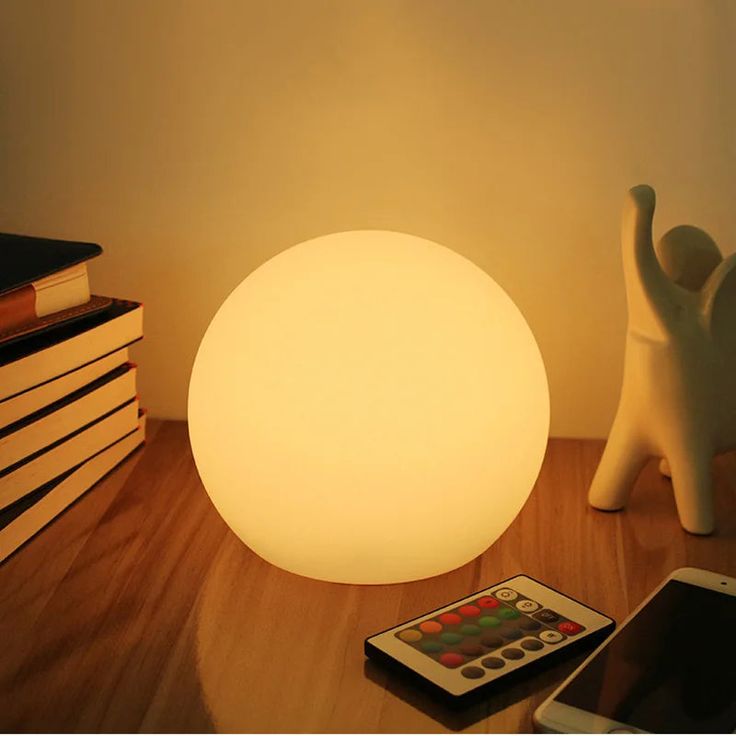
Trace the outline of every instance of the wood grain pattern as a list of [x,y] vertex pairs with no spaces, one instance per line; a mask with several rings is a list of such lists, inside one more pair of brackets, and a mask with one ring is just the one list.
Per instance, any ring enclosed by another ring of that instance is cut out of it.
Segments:
[[[736,455],[723,456],[715,463],[719,530],[711,537],[691,537],[679,527],[669,483],[651,465],[643,472],[626,513],[601,513],[586,506],[586,492],[604,444],[596,441],[551,440],[540,478],[526,506],[509,530],[482,557],[444,576],[408,584],[366,587],[320,583],[277,570],[250,552],[228,531],[201,487],[189,449],[185,423],[150,422],[148,445],[0,567],[0,728],[5,731],[93,731],[430,732],[452,730],[476,732],[530,731],[532,710],[575,665],[569,661],[500,694],[468,712],[451,716],[394,677],[363,660],[363,637],[510,576],[525,572],[621,620],[670,570],[687,564],[736,575]],[[459,533],[438,523],[438,533]]]

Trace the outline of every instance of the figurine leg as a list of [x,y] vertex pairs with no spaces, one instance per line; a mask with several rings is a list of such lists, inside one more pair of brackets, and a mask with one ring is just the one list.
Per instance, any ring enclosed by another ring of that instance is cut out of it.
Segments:
[[712,476],[712,450],[701,443],[693,443],[688,446],[684,443],[678,443],[674,448],[668,448],[667,457],[672,473],[672,478],[675,500],[681,524],[686,531],[695,534],[706,535],[712,533],[715,527]]
[[617,417],[612,428],[602,457],[591,486],[588,498],[590,505],[601,510],[617,510],[623,508],[628,500],[632,488],[649,455],[647,448],[629,422],[622,421]]

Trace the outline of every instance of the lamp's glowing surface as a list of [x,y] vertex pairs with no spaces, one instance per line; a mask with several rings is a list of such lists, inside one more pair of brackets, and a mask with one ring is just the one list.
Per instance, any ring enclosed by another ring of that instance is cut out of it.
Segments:
[[507,528],[530,494],[545,451],[549,419],[548,387],[542,359],[531,331],[513,302],[487,274],[453,251],[421,238],[385,231],[355,231],[319,237],[286,250],[256,269],[225,300],[206,332],[194,363],[189,392],[190,436],[197,467],[213,503],[234,532],[261,557],[286,570],[324,580],[357,583],[391,583],[427,577],[458,567],[482,552]]

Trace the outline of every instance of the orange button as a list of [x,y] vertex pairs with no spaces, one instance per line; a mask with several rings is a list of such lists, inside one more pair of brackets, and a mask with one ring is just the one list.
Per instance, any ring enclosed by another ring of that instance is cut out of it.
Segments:
[[439,616],[440,622],[446,625],[456,625],[462,622],[462,617],[455,613],[444,613]]
[[422,638],[422,634],[418,631],[414,629],[409,629],[403,631],[399,633],[399,638],[404,641],[409,643],[418,641]]
[[442,626],[439,622],[430,620],[420,623],[419,627],[421,631],[428,634],[435,633],[442,631]]

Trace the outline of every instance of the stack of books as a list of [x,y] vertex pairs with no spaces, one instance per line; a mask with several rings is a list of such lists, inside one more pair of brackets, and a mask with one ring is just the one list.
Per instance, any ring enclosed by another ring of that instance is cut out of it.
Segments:
[[103,251],[98,245],[13,235],[0,234],[0,562],[10,555],[140,446],[145,438],[145,418],[136,394],[136,366],[129,361],[128,345],[142,338],[142,304],[90,294],[86,262]]

